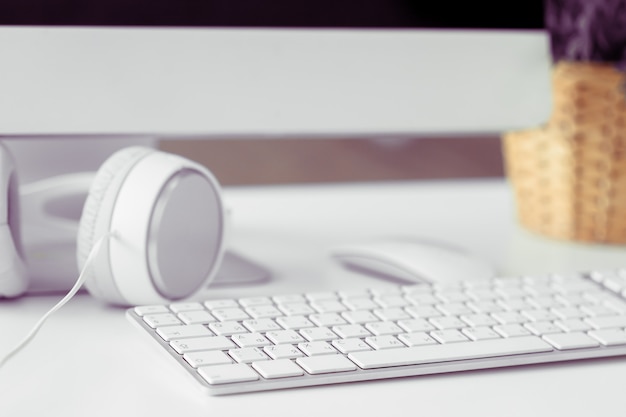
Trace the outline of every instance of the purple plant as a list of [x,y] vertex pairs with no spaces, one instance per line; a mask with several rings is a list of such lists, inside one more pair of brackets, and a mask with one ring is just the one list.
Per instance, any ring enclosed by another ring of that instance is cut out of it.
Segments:
[[545,18],[546,27],[550,34],[552,55],[555,62],[560,60],[605,62],[614,63],[621,71],[626,71],[626,0],[545,0],[546,11]]

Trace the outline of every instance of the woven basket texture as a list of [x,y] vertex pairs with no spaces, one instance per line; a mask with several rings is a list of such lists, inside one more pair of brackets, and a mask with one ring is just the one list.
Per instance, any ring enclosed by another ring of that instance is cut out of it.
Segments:
[[552,76],[553,106],[551,117],[545,125],[535,129],[505,133],[502,140],[507,173],[514,190],[520,222],[531,230],[557,239],[610,243],[626,243],[626,75],[607,64],[562,62],[555,65]]

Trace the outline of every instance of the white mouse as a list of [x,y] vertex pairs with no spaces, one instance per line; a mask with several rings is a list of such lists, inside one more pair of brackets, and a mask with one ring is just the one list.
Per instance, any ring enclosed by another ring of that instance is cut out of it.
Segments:
[[495,275],[494,267],[487,262],[460,249],[441,242],[422,240],[411,238],[382,238],[359,243],[336,247],[331,250],[331,256],[342,264],[350,269],[393,281],[415,283],[449,283],[467,280],[475,280],[491,278]]

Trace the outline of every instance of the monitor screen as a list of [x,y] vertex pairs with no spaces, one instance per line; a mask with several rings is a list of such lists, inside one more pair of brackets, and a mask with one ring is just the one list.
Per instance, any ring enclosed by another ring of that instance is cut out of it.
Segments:
[[497,132],[544,121],[549,108],[548,85],[549,56],[540,0],[519,2],[475,1],[364,0],[297,2],[288,1],[168,0],[14,0],[0,3],[0,54],[3,58],[0,104],[0,136],[31,135],[110,135],[125,134],[158,136],[255,135],[259,134],[448,133]]

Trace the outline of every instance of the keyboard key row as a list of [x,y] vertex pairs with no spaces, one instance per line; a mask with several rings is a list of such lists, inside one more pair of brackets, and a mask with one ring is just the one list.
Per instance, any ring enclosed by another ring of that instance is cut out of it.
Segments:
[[[531,290],[517,288],[479,289],[472,289],[467,292],[453,291],[444,292],[391,295],[370,298],[361,296],[357,298],[341,298],[337,293],[334,298],[311,299],[301,296],[255,297],[238,300],[212,300],[201,303],[176,303],[169,306],[143,306],[134,308],[139,316],[168,313],[184,313],[209,310],[217,320],[225,321],[266,318],[273,318],[283,316],[304,315],[366,310],[376,310],[383,314],[398,313],[405,314],[410,312],[401,309],[412,307],[433,308],[426,311],[436,314],[455,315],[486,312],[491,313],[506,310],[518,310],[532,308],[551,308],[599,304],[612,299],[604,291],[586,282],[568,284],[561,284],[549,290],[545,288],[535,288]],[[432,290],[430,286],[424,286],[423,291]],[[612,305],[618,304],[623,308],[621,301]]]
[[[457,303],[429,306],[367,310],[348,311],[337,313],[315,313],[311,308],[305,309],[297,306],[297,311],[305,314],[281,316],[279,310],[272,306],[251,307],[257,313],[251,314],[258,317],[251,320],[247,312],[239,308],[214,309],[211,313],[205,310],[195,310],[183,311],[177,314],[157,312],[165,310],[151,307],[143,309],[143,319],[152,329],[167,326],[205,324],[218,329],[217,334],[237,333],[241,329],[234,330],[215,325],[218,322],[239,322],[250,331],[265,331],[274,330],[279,327],[283,329],[300,329],[319,326],[332,326],[346,324],[365,324],[375,322],[398,322],[413,319],[428,319],[440,329],[458,328],[467,324],[474,326],[501,324],[510,324],[545,321],[580,319],[605,317],[619,315],[620,311],[612,306],[602,304],[575,306],[565,306],[546,308],[531,308],[520,310],[505,310],[493,307],[485,308],[493,302],[478,304],[461,304]],[[458,322],[459,318],[465,323]]]
[[[558,352],[579,350],[579,354],[566,357],[585,357],[587,350],[599,350],[589,356],[618,354],[626,349],[626,304],[620,294],[626,291],[626,272],[621,275],[596,275],[591,279],[578,276],[543,276],[503,278],[449,285],[421,285],[374,290],[334,291],[176,303],[165,306],[141,306],[129,311],[129,317],[143,324],[143,328],[162,340],[172,355],[182,359],[187,371],[199,375],[210,385],[231,384],[231,388],[215,391],[224,392],[240,391],[233,386],[243,381],[241,391],[254,390],[266,379],[294,378],[294,386],[318,383],[316,378],[299,379],[304,375],[337,374],[331,381],[365,380],[370,373],[362,370],[386,368],[385,375],[411,375],[411,370],[400,370],[401,366],[442,363],[456,360],[463,369],[463,362],[479,359],[529,355],[531,363],[535,361],[533,354],[541,353],[538,362],[560,357]],[[487,366],[491,361],[480,361]],[[438,369],[432,364],[428,369]]]
[[[476,328],[493,327],[494,331],[504,337],[531,333],[536,335],[626,327],[626,316],[621,315],[586,317],[577,314],[563,315],[563,317],[576,317],[563,320],[552,320],[559,317],[545,310],[533,310],[520,313],[495,313],[491,315],[478,314],[458,317],[452,316],[443,316],[426,319],[415,319],[394,321],[376,321],[362,324],[345,324],[334,326],[315,326],[312,320],[299,316],[274,321],[270,319],[264,319],[240,322],[235,321],[219,322],[211,322],[207,326],[200,324],[174,324],[168,313],[144,316],[144,321],[152,327],[156,327],[156,332],[164,341],[205,336],[230,336],[241,347],[255,346],[259,343],[266,344],[298,343],[304,341],[327,341],[342,338],[394,335],[408,333],[441,330],[457,330],[469,327]],[[466,329],[465,334],[476,333]],[[161,323],[173,324],[160,326]],[[268,338],[267,343],[263,334]]]
[[[626,331],[622,328],[614,328],[595,330],[587,332],[581,331],[564,332],[552,323],[546,322],[538,322],[526,327],[517,324],[486,327],[440,330],[425,332],[404,333],[396,335],[368,336],[362,337],[357,336],[341,339],[337,339],[326,334],[327,330],[321,330],[319,340],[307,340],[298,333],[290,330],[268,332],[265,336],[259,333],[239,334],[231,337],[217,336],[206,336],[172,340],[170,344],[174,350],[180,354],[187,354],[193,352],[227,350],[237,362],[249,361],[239,355],[260,349],[272,359],[296,358],[302,356],[315,356],[325,354],[348,353],[371,350],[382,350],[436,344],[454,344],[462,342],[501,339],[513,339],[530,336],[542,337],[559,350],[568,350],[581,340],[587,340],[579,347],[589,347],[603,345],[607,346],[626,344]],[[262,355],[249,360],[260,360],[267,357]]]

